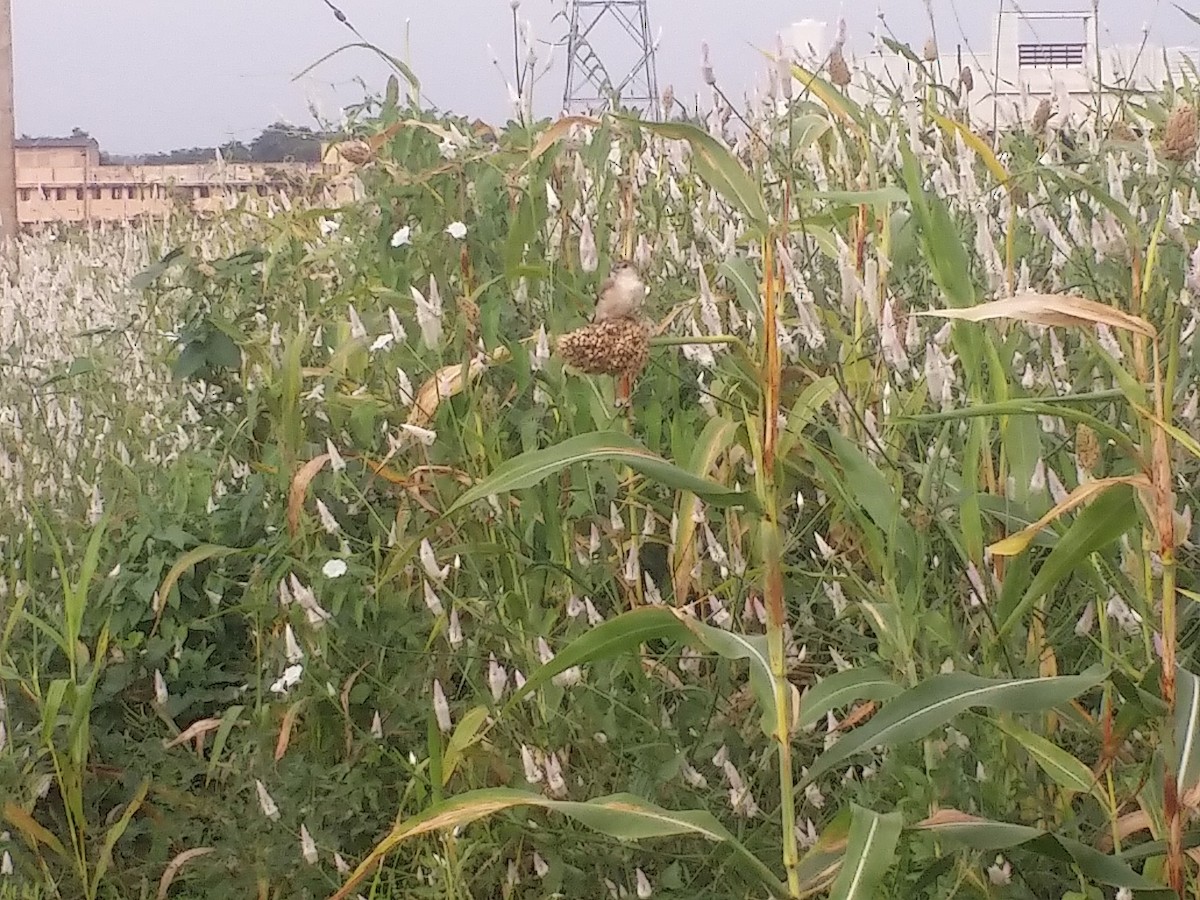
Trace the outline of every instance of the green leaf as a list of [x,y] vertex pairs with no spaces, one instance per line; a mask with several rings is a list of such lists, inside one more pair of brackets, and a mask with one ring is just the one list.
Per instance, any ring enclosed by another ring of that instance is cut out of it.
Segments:
[[887,700],[902,692],[903,687],[893,681],[880,669],[872,667],[845,670],[831,675],[812,687],[803,695],[800,714],[796,724],[797,728],[804,729],[818,722],[829,711],[859,700]]
[[506,710],[565,670],[634,650],[646,641],[657,640],[686,641],[691,635],[680,614],[667,607],[647,606],[623,613],[598,625],[574,640],[555,655],[551,660],[532,672],[523,686],[512,694],[505,707]]
[[836,204],[857,206],[862,205],[906,204],[910,201],[909,194],[902,188],[893,185],[867,190],[858,191],[842,190],[810,191],[797,191],[796,198],[801,201],[823,201]]
[[[672,581],[676,603],[681,604],[687,602],[691,592],[692,575],[697,553],[695,535],[698,525],[699,496],[689,491],[679,493],[676,506],[676,517],[678,527],[673,540]],[[709,420],[694,446],[688,464],[688,471],[699,478],[705,478],[718,458],[727,450],[737,433],[738,427],[735,423],[723,417],[718,416]]]
[[1080,760],[1045,738],[1011,721],[996,719],[992,724],[1020,743],[1038,765],[1057,784],[1065,790],[1088,794],[1096,781],[1090,769]]
[[678,122],[653,122],[637,121],[637,127],[666,138],[688,142],[692,150],[692,159],[698,174],[728,202],[737,208],[756,226],[765,227],[769,218],[764,198],[745,169],[729,149],[708,133],[692,125]]
[[1177,691],[1174,717],[1173,752],[1173,767],[1177,774],[1177,791],[1182,796],[1200,781],[1200,677],[1181,667],[1177,667],[1176,674]]
[[659,807],[631,794],[616,794],[584,802],[552,800],[536,794],[505,788],[472,791],[438,804],[399,824],[369,853],[331,900],[344,900],[351,895],[356,885],[373,870],[385,856],[406,840],[425,834],[459,827],[499,812],[522,807],[536,807],[561,813],[592,829],[620,840],[629,840],[690,835],[725,845],[748,872],[753,875],[776,897],[787,897],[787,889],[767,866],[735,839],[714,816],[705,811],[671,811]]
[[127,829],[134,816],[144,801],[150,786],[150,779],[143,780],[134,795],[126,806],[120,817],[106,832],[100,855],[93,873],[92,896],[98,895],[99,887],[111,863],[114,848]]
[[839,874],[830,893],[830,900],[868,900],[875,897],[883,879],[894,860],[896,848],[903,825],[901,814],[895,812],[882,815],[852,803],[852,819],[847,847]]
[[710,626],[691,618],[685,618],[686,626],[707,648],[727,659],[737,660],[746,659],[750,664],[750,682],[752,690],[762,710],[761,727],[766,736],[784,740],[789,737],[777,735],[777,726],[779,719],[771,672],[767,639],[765,635],[747,635]]
[[691,491],[712,506],[742,506],[753,511],[760,508],[757,499],[750,494],[733,490],[710,480],[696,476],[658,456],[633,439],[614,431],[601,431],[579,435],[547,448],[526,452],[502,464],[487,478],[466,491],[445,511],[447,516],[487,496],[529,488],[570,466],[583,462],[612,460],[623,463],[656,481],[676,490]]
[[727,258],[717,269],[717,275],[732,283],[739,298],[743,311],[757,318],[761,316],[761,307],[758,278],[749,260],[740,256]]
[[183,254],[183,249],[177,248],[167,253],[164,257],[148,266],[132,278],[130,284],[131,289],[137,291],[145,290],[161,277],[175,262],[179,261]]
[[448,784],[465,751],[480,738],[480,730],[487,720],[488,708],[481,705],[473,708],[465,714],[459,722],[446,746],[443,756],[442,785]]
[[814,761],[805,780],[806,784],[850,757],[877,746],[894,746],[922,739],[933,730],[944,725],[969,708],[986,707],[1009,712],[1025,712],[1038,711],[1065,703],[1104,680],[1105,672],[1047,678],[991,679],[956,672],[937,675],[915,686],[889,702],[867,724],[845,735]]
[[1105,492],[1079,513],[1038,570],[1024,594],[1011,609],[1004,609],[1001,603],[997,609],[997,617],[1000,621],[999,637],[1003,638],[1018,624],[1034,603],[1082,565],[1090,555],[1116,541],[1137,522],[1138,512],[1132,488],[1126,485],[1118,485]]
[[1148,892],[1147,897],[1172,896],[1162,893],[1164,887],[1137,873],[1119,857],[1107,855],[1076,841],[1032,827],[984,819],[946,808],[930,818],[910,828],[914,832],[926,832],[949,843],[956,843],[975,851],[990,852],[1007,850],[1017,846],[1045,857],[1077,867],[1085,877],[1097,883]]
[[1200,15],[1190,12],[1176,2],[1175,6],[1180,12],[1196,25],[1200,25]]

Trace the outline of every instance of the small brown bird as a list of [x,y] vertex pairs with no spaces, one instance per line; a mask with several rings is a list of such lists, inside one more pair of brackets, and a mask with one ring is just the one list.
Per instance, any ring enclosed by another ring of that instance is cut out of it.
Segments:
[[620,260],[613,268],[611,274],[600,284],[593,321],[600,322],[623,318],[632,318],[641,310],[646,294],[646,287],[635,264],[627,260]]

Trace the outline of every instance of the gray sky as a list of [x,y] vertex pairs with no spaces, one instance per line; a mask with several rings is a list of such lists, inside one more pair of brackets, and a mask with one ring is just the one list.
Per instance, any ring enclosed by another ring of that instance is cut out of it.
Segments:
[[[319,0],[11,0],[14,12],[18,133],[63,135],[76,126],[89,131],[111,152],[141,152],[251,138],[276,118],[310,125],[309,100],[333,120],[342,106],[364,96],[358,77],[372,90],[381,90],[388,71],[365,50],[350,50],[297,83],[290,79],[311,63],[353,37]],[[848,18],[851,48],[869,51],[879,4],[895,36],[920,48],[929,32],[923,0],[719,0],[650,0],[651,31],[664,30],[659,52],[659,86],[674,85],[677,95],[690,96],[699,84],[699,43],[708,40],[719,81],[735,94],[747,89],[765,70],[756,48],[772,48],[776,32],[797,20]],[[489,42],[502,59],[511,59],[511,11],[506,0],[336,0],[351,22],[371,41],[404,58],[405,18],[411,18],[411,59],[428,97],[441,107],[495,121],[507,116],[507,91],[486,50]],[[1151,41],[1173,45],[1200,45],[1200,28],[1189,23],[1170,0],[1100,0],[1103,43],[1136,43],[1144,21],[1151,26]],[[998,0],[932,0],[943,53],[965,42],[986,51]],[[522,0],[520,16],[531,20],[538,39],[559,39],[563,26],[551,23],[552,0]],[[564,52],[559,49],[552,70],[535,92],[540,113],[556,111],[565,73]],[[1022,0],[1025,10],[1064,4],[1087,9],[1091,0]],[[1200,0],[1179,0],[1182,6],[1200,11]]]

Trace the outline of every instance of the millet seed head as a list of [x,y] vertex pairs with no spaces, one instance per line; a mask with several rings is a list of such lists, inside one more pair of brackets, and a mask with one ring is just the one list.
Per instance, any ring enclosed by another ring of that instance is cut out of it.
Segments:
[[619,318],[590,324],[560,337],[557,342],[557,352],[570,365],[588,374],[605,374],[609,375],[636,374],[646,365],[649,352],[649,327],[646,323],[629,318]]
[[840,48],[834,50],[830,57],[828,65],[828,71],[830,82],[839,87],[843,88],[849,85],[851,81],[851,73],[848,65],[840,49]]
[[1173,110],[1167,122],[1163,144],[1163,156],[1172,162],[1183,163],[1191,161],[1195,155],[1197,144],[1197,115],[1195,107],[1186,103],[1178,106]]

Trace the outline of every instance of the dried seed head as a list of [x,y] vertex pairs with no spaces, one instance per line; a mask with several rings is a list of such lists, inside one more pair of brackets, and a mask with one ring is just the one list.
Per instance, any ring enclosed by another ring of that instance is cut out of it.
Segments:
[[1197,146],[1197,115],[1194,106],[1185,103],[1176,107],[1168,118],[1163,145],[1163,157],[1177,163],[1186,163],[1194,157]]
[[1034,114],[1032,122],[1032,130],[1036,133],[1040,133],[1044,131],[1049,121],[1051,114],[1051,104],[1049,98],[1043,98],[1040,102]]
[[353,165],[362,165],[368,162],[373,155],[370,145],[366,141],[358,140],[349,140],[338,145],[338,151],[341,157]]
[[828,72],[831,82],[837,86],[843,88],[849,85],[851,81],[851,73],[847,63],[840,49],[835,49],[831,55],[828,66]]
[[960,73],[960,80],[962,87],[964,93],[969,93],[973,90],[974,86],[973,74],[972,70],[969,66],[965,66]]
[[1093,475],[1097,473],[1101,460],[1101,450],[1098,438],[1095,431],[1085,424],[1081,423],[1076,427],[1075,441],[1076,459],[1079,466],[1083,471]]
[[938,57],[938,49],[934,37],[930,36],[925,43],[923,49],[923,57],[926,62],[935,62]]
[[674,107],[674,92],[673,85],[669,84],[663,91],[662,100],[663,113],[669,115]]
[[559,337],[556,349],[569,365],[589,374],[636,374],[646,365],[649,348],[649,328],[647,324],[630,318],[619,318],[591,324]]
[[1124,122],[1116,122],[1113,126],[1110,132],[1110,138],[1119,141],[1131,142],[1136,140],[1137,138],[1135,133],[1128,123]]

